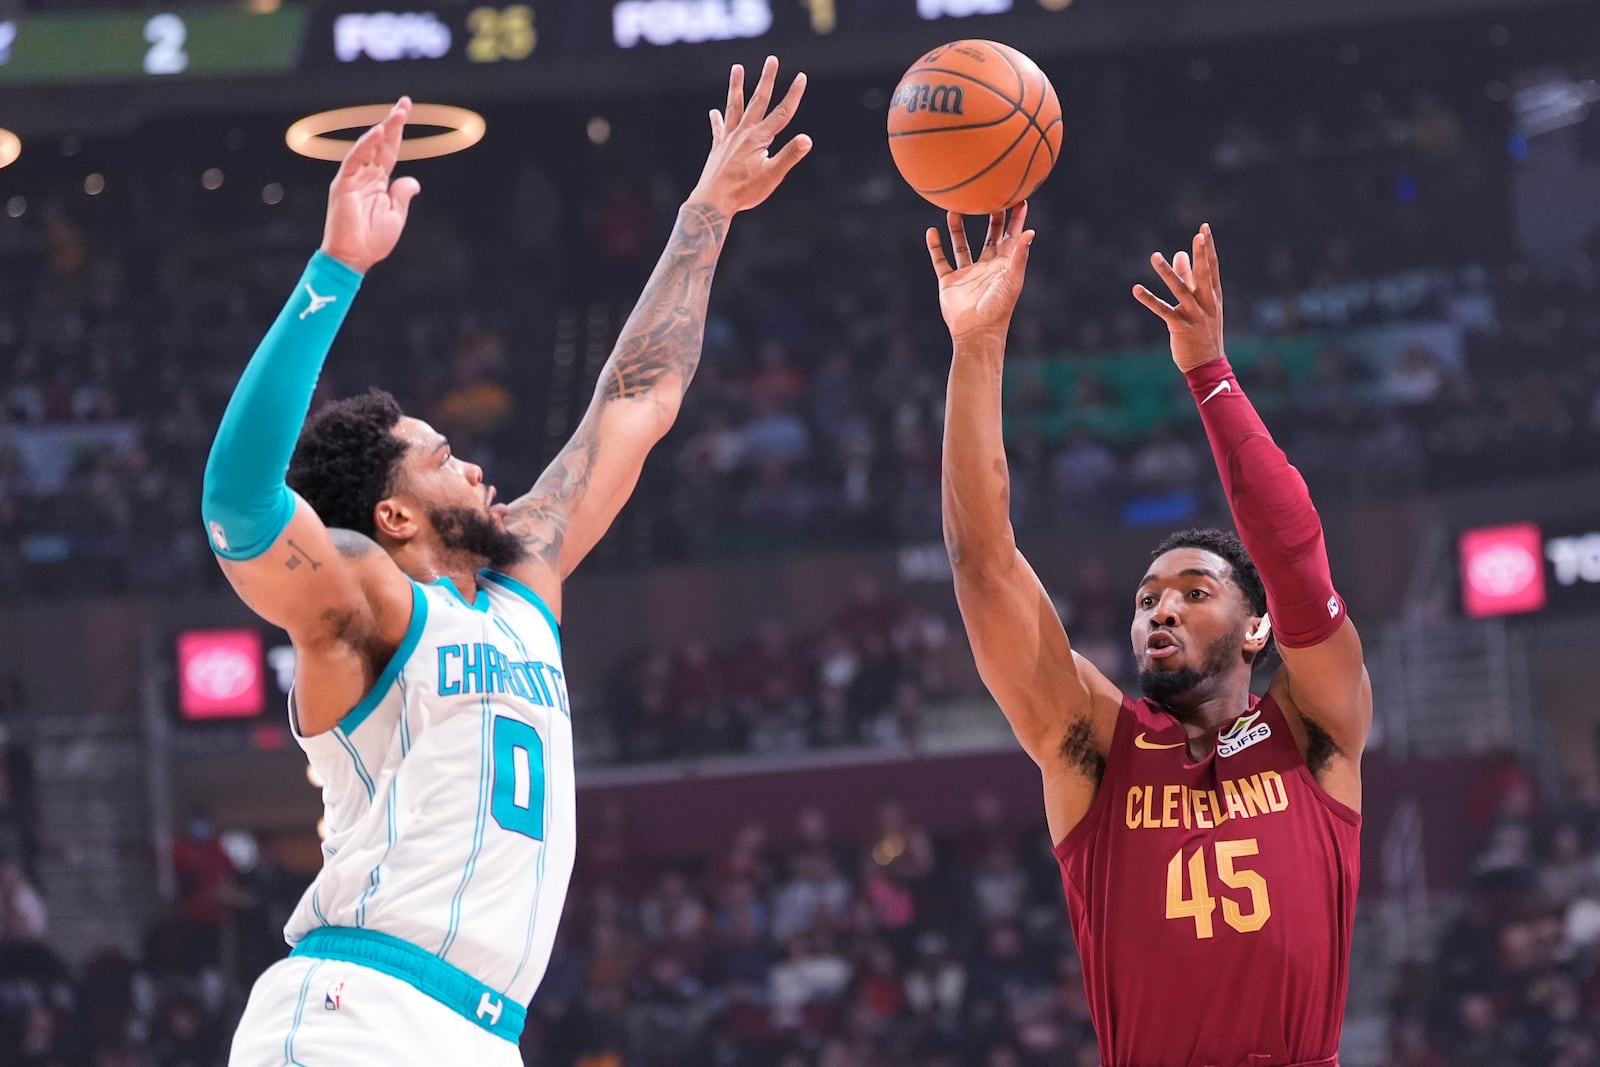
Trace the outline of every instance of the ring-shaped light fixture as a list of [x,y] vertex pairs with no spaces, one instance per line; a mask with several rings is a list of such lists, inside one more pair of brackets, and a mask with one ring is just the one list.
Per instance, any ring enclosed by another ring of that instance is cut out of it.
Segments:
[[10,165],[20,156],[21,148],[21,139],[13,132],[7,129],[0,128],[0,169]]
[[[389,103],[340,108],[309,115],[295,122],[286,131],[285,140],[290,150],[307,157],[330,161],[341,161],[355,141],[327,136],[334,131],[369,127],[383,120],[393,108]],[[486,122],[480,114],[465,108],[435,104],[413,104],[408,122],[415,125],[445,127],[447,132],[403,139],[399,153],[399,160],[427,159],[463,151],[481,140],[486,130]]]

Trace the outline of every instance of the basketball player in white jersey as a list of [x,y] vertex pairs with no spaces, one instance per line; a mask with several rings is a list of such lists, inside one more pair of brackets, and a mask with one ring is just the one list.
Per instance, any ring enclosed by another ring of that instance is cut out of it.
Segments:
[[733,215],[762,203],[811,147],[803,134],[768,155],[801,99],[804,75],[771,107],[778,62],[769,57],[747,104],[741,68],[732,69],[725,112],[711,111],[712,147],[700,180],[682,207],[664,253],[626,325],[578,429],[529,492],[508,504],[439,433],[376,390],[306,416],[322,361],[365,273],[393,250],[419,185],[412,177],[391,180],[411,102],[405,99],[353,146],[332,183],[323,245],[241,378],[221,424],[206,469],[202,508],[210,541],[233,587],[260,616],[288,631],[297,651],[297,676],[289,710],[295,735],[323,780],[328,832],[322,869],[285,929],[293,953],[258,978],[234,1039],[230,1062],[237,1067],[368,1065],[517,1064],[526,1006],[545,972],[574,861],[575,805],[572,735],[558,629],[563,581],[600,539],[632,491],[648,451],[670,428],[698,363],[712,274]]

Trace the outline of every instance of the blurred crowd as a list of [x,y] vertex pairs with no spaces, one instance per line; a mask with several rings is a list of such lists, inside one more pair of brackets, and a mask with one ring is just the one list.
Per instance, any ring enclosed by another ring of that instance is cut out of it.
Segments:
[[[963,833],[936,839],[897,803],[882,806],[868,840],[846,840],[814,809],[802,810],[791,828],[750,823],[714,854],[671,864],[647,856],[615,810],[585,845],[554,958],[530,1012],[522,1050],[529,1067],[655,1067],[696,1064],[850,1067],[1095,1065],[1097,1055],[1059,887],[1042,824],[1013,825],[992,797],[979,796]],[[42,904],[33,925],[8,922],[0,946],[0,1066],[14,1067],[209,1067],[222,1062],[248,980],[286,949],[272,943],[299,886],[262,852],[247,871],[236,869],[207,826],[190,826],[174,850],[182,887],[172,917],[153,930],[137,960],[109,950],[72,969],[49,948]]]
[[1458,913],[1443,920],[1432,958],[1407,966],[1394,982],[1391,1067],[1593,1067],[1600,1064],[1600,796],[1591,789],[1559,804],[1542,804],[1528,772],[1511,762],[1488,778],[1466,813],[1482,831],[1482,841]]
[[[1600,429],[1600,368],[1592,358],[1600,246],[1552,274],[1524,264],[1511,242],[1509,114],[1470,70],[1439,77],[1428,92],[1372,69],[1369,88],[1264,100],[1241,70],[1197,62],[1173,72],[1161,105],[1182,112],[1157,139],[1137,122],[1156,87],[1091,61],[1063,74],[1063,87],[1105,103],[1075,117],[1067,153],[1029,209],[1040,234],[1008,356],[1008,433],[1018,526],[1181,519],[1211,487],[1203,441],[1165,354],[1161,325],[1127,295],[1150,250],[1182,247],[1201,219],[1218,228],[1233,340],[1246,383],[1322,500],[1509,478],[1585,462]],[[19,282],[0,295],[0,588],[40,594],[59,588],[183,587],[217,582],[194,516],[204,453],[237,374],[319,236],[326,171],[283,155],[268,128],[170,124],[149,130],[151,153],[71,139],[0,218],[0,269]],[[942,402],[948,353],[920,231],[939,216],[902,187],[881,144],[877,83],[813,84],[805,114],[819,147],[771,202],[737,221],[716,285],[703,363],[677,428],[653,457],[636,497],[593,565],[634,564],[824,544],[937,541]],[[324,374],[324,397],[382,383],[445,431],[505,489],[529,483],[580,414],[596,372],[701,161],[703,111],[670,93],[655,101],[612,102],[600,144],[571,107],[528,118],[530,137],[419,168],[428,190],[394,259],[376,271]],[[92,197],[78,187],[92,165],[104,187]]]
[[[839,609],[812,631],[799,631],[774,618],[750,627],[749,638],[720,645],[698,639],[632,653],[607,671],[575,722],[582,761],[591,764],[642,762],[742,753],[777,755],[862,745],[917,752],[927,737],[939,731],[938,715],[963,704],[983,707],[986,718],[994,719],[953,604],[943,595],[936,606],[888,593],[874,578],[856,577]],[[1131,687],[1133,666],[1126,631],[1125,598],[1110,583],[1108,569],[1094,560],[1085,560],[1071,586],[1055,590],[1055,608],[1072,631],[1074,647],[1119,684]]]
[[[881,805],[863,836],[845,837],[816,809],[801,809],[790,827],[751,822],[705,855],[664,860],[645,851],[619,807],[609,804],[582,848],[556,951],[531,1011],[521,1048],[529,1067],[666,1067],[706,1063],[737,1067],[1096,1067],[1099,1063],[1059,880],[1042,823],[1007,816],[993,796],[973,796],[963,830],[935,837],[897,802]],[[1392,975],[1388,1067],[1596,1067],[1600,1048],[1600,804],[1578,796],[1551,810],[1540,805],[1527,774],[1514,765],[1492,775],[1462,809],[1483,831],[1468,885],[1440,894],[1436,935],[1422,939],[1427,954]],[[109,951],[70,969],[49,948],[41,897],[8,872],[4,937],[0,944],[0,1065],[39,1067],[207,1067],[220,1063],[250,978],[286,951],[277,935],[305,880],[278,867],[269,841],[237,866],[208,825],[192,820],[173,851],[181,888],[172,915],[153,930],[137,960]]]

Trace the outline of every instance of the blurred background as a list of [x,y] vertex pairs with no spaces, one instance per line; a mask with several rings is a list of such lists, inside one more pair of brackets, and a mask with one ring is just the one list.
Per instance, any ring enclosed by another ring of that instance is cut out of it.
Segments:
[[220,1063],[250,981],[285,951],[280,926],[319,863],[320,794],[284,724],[293,653],[229,593],[203,542],[197,498],[204,455],[236,376],[319,240],[330,165],[291,155],[282,131],[304,113],[409,94],[482,111],[488,136],[466,153],[403,167],[425,186],[399,250],[365,288],[323,375],[325,396],[381,383],[510,491],[529,483],[567,435],[701,165],[729,64],[775,54],[812,77],[796,128],[814,135],[816,150],[768,205],[737,220],[715,284],[704,360],[677,428],[652,457],[633,503],[571,584],[564,628],[580,758],[580,857],[555,960],[530,1012],[523,1056],[539,1067],[1091,1067],[1099,1063],[1033,770],[977,679],[955,609],[939,526],[938,467],[947,348],[921,232],[942,219],[897,178],[882,135],[889,92],[925,47],[962,36],[1005,40],[1039,59],[1064,103],[1064,157],[1030,207],[1039,236],[1009,347],[1006,399],[1015,527],[1083,654],[1127,682],[1129,595],[1153,544],[1175,526],[1228,521],[1202,434],[1157,322],[1127,295],[1153,251],[1181,248],[1202,219],[1216,226],[1227,285],[1230,356],[1321,507],[1337,579],[1366,638],[1378,710],[1366,772],[1363,874],[1343,1057],[1346,1067],[1596,1067],[1600,1052],[1600,126],[1600,5],[1541,0],[583,0],[245,3],[208,7],[0,0],[0,123],[22,138],[0,180],[0,1067],[203,1067]]

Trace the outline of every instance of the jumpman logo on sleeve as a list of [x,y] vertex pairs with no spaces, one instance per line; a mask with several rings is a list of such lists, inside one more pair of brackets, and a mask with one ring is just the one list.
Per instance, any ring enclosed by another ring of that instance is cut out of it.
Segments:
[[318,296],[308,282],[304,287],[310,298],[310,304],[297,317],[302,320],[319,311],[324,307],[334,302],[338,299],[336,295],[332,296]]

